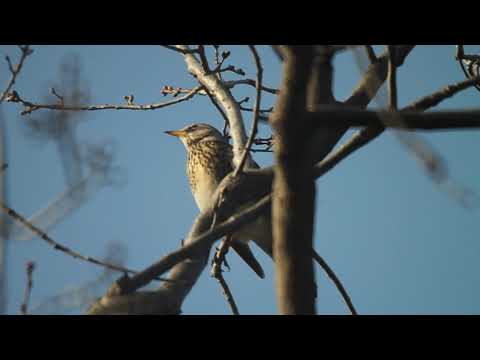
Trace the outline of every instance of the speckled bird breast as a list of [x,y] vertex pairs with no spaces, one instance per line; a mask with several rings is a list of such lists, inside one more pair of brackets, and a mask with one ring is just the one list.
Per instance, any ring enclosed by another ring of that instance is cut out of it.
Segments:
[[202,141],[189,147],[187,163],[187,173],[191,190],[198,207],[201,211],[210,206],[211,198],[217,187],[224,177],[233,170],[232,165],[233,154],[230,144],[220,141]]

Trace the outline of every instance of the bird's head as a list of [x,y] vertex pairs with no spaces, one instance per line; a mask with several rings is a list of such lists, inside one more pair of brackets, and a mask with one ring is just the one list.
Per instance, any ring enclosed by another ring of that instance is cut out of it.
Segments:
[[225,139],[221,133],[221,132],[212,126],[204,123],[199,123],[195,124],[189,125],[179,130],[171,131],[165,131],[167,134],[178,137],[187,148],[192,145],[201,141],[225,141]]

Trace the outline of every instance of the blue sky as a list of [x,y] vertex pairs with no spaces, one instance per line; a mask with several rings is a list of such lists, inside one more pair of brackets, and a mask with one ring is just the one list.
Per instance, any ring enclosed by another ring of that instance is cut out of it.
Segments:
[[[348,290],[360,314],[480,314],[480,226],[479,209],[466,210],[432,181],[392,133],[388,132],[351,156],[317,182],[317,199],[315,248],[333,267]],[[101,189],[86,203],[48,232],[55,240],[86,255],[102,258],[109,243],[115,241],[125,245],[128,254],[126,266],[139,270],[176,248],[189,229],[198,211],[191,195],[185,173],[185,150],[178,140],[162,133],[195,122],[207,122],[221,128],[223,120],[207,98],[198,96],[193,99],[175,106],[148,112],[106,110],[85,113],[76,131],[79,144],[112,142],[115,153],[115,163],[126,180],[125,184]],[[59,66],[66,55],[76,52],[81,60],[83,77],[91,95],[90,104],[123,103],[125,95],[134,94],[136,103],[149,103],[167,100],[160,93],[163,86],[190,87],[196,85],[180,55],[158,46],[33,46],[35,52],[27,60],[15,87],[23,99],[41,102],[49,93],[50,84],[59,79]],[[21,214],[31,216],[67,188],[56,144],[27,137],[22,123],[45,114],[42,110],[21,118],[18,104],[6,103],[1,106],[7,133],[8,169],[8,204]],[[27,241],[10,241],[8,248],[8,313],[19,313],[25,285],[24,263],[33,259],[37,264],[31,301],[32,308],[49,297],[79,286],[98,277],[102,270],[94,265],[74,259],[54,250],[38,238]],[[464,76],[454,58],[454,45],[430,46],[416,47],[399,71],[399,108],[448,84],[463,80]],[[233,254],[228,257],[231,268],[225,275],[242,314],[277,314],[272,263],[259,249],[253,248],[266,272],[266,278],[262,281]],[[478,153],[478,130],[419,134],[445,159],[453,181],[480,193]],[[218,283],[205,271],[183,306],[184,314],[230,314]],[[359,67],[350,52],[335,57],[335,95],[339,101],[346,99],[360,77]],[[317,307],[320,314],[347,314],[347,310],[336,289],[317,267],[319,294]],[[268,46],[260,46],[266,86],[279,87],[281,65]],[[255,77],[254,62],[245,46],[228,46],[233,55],[226,61],[244,69],[250,79]],[[480,92],[470,89],[443,103],[438,109],[477,108]],[[254,101],[254,88],[238,86],[234,91],[237,100],[250,95],[250,106]],[[272,154],[254,154],[254,158],[262,165],[272,164]],[[12,46],[1,46],[0,54],[17,58],[18,50]],[[262,107],[273,106],[274,96],[264,95]],[[7,66],[3,63],[0,78],[2,85],[7,81]],[[480,53],[480,46],[466,46],[467,52]],[[261,125],[261,134],[268,135],[268,126]],[[246,124],[250,128],[251,114],[245,113]],[[82,309],[69,309],[67,313],[81,313]]]

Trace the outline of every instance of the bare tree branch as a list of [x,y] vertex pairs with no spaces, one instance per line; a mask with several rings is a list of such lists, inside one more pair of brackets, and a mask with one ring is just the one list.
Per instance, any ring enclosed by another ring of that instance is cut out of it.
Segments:
[[11,76],[5,88],[0,97],[0,104],[5,100],[8,94],[15,83],[16,79],[22,68],[26,58],[33,53],[33,51],[28,44],[24,46],[19,46],[22,53],[19,62],[16,66],[13,66],[9,57],[7,55],[6,58],[9,68],[10,73],[11,71]]
[[[103,268],[100,274],[95,278],[71,288],[70,287],[51,296],[48,296],[32,307],[29,313],[36,315],[61,315],[74,310],[83,311],[103,293],[105,288],[113,282],[117,276],[116,271],[107,268]],[[122,266],[126,261],[127,250],[123,243],[111,242],[106,247],[107,255],[102,257],[102,261]]]
[[239,311],[232,294],[222,274],[222,265],[225,261],[225,257],[228,252],[230,246],[231,240],[231,236],[226,236],[224,240],[222,241],[220,246],[214,256],[212,264],[211,276],[218,280],[223,291],[225,297],[234,315],[240,315]]
[[249,45],[249,48],[254,58],[257,70],[256,85],[256,99],[254,107],[254,112],[252,121],[252,125],[249,137],[241,158],[239,163],[234,172],[234,176],[236,176],[241,172],[247,158],[255,137],[257,133],[258,122],[259,118],[259,112],[261,101],[261,91],[263,71],[259,55],[253,45]]
[[[4,212],[15,220],[19,221],[23,225],[29,229],[39,237],[50,245],[56,250],[58,250],[64,253],[77,259],[83,260],[100,266],[125,273],[130,273],[134,274],[138,272],[125,268],[111,264],[101,261],[89,256],[85,256],[57,242],[50,237],[43,231],[38,228],[29,222],[22,216],[12,209],[7,206],[2,202],[0,202],[0,207],[2,210]],[[171,281],[166,279],[160,279],[160,278],[156,280],[165,281]]]
[[[329,154],[326,158],[315,166],[315,176],[320,177],[349,155],[381,134],[385,128],[382,124],[378,123],[377,125],[371,125],[353,135],[349,141],[344,144],[333,153]],[[480,77],[466,80],[443,88],[434,93],[416,101],[402,109],[401,114],[405,122],[404,113],[420,114],[419,113],[437,105],[442,101],[454,95],[460,91],[464,90],[476,84],[480,83]],[[480,127],[480,111],[477,118],[476,126],[474,121],[467,121],[466,124],[459,122],[456,115],[447,116],[450,120],[448,124],[443,125],[451,125],[455,129],[454,125],[460,126],[466,125],[466,128],[475,127]],[[429,121],[429,126],[428,130],[446,130],[450,128],[443,127],[438,119],[433,119]],[[440,113],[428,113],[434,116]],[[463,111],[457,113],[457,115],[465,113]],[[422,128],[427,128],[427,124],[424,124]]]
[[[248,207],[239,213],[222,222],[211,229],[207,230],[211,223],[213,216],[212,212],[203,213],[198,216],[191,231],[189,236],[185,241],[183,247],[167,255],[141,272],[133,276],[115,291],[113,294],[117,295],[128,294],[146,285],[154,278],[162,274],[185,259],[198,257],[198,254],[206,247],[208,251],[213,243],[219,238],[232,232],[240,227],[256,218],[261,212],[265,211],[266,207],[270,204],[270,196],[266,196],[253,205]],[[196,227],[206,230],[196,235]]]
[[33,285],[33,272],[35,268],[35,264],[33,261],[29,261],[28,263],[27,261],[26,268],[27,280],[24,294],[24,298],[23,302],[21,306],[21,314],[23,315],[27,315],[28,313],[28,306]]
[[329,46],[322,45],[316,47],[316,54],[313,60],[312,69],[312,73],[308,84],[307,105],[308,109],[312,109],[321,104],[332,104],[336,102],[333,93],[333,68],[331,61],[333,53]]
[[388,65],[388,76],[387,74],[389,89],[389,108],[392,112],[397,110],[397,91],[396,70],[396,66],[394,62],[395,56],[395,47],[390,45],[388,47],[388,54],[389,58]]
[[312,161],[306,148],[308,142],[304,140],[308,124],[303,121],[306,112],[307,96],[307,86],[311,73],[313,50],[310,46],[280,46],[279,49],[282,53],[284,69],[281,90],[273,113],[270,120],[276,141],[275,150],[276,165],[274,170],[275,174],[273,186],[272,213],[273,255],[275,262],[276,289],[278,306],[281,314],[315,314],[315,297],[316,289],[314,277],[314,269],[311,254],[315,204],[315,186],[312,174]]
[[197,49],[182,49],[172,45],[159,45],[161,46],[168,49],[179,53],[183,55],[188,54],[194,54],[199,52],[199,50]]
[[[240,80],[235,80],[225,81],[224,83],[226,87],[230,89],[231,88],[235,87],[237,85],[242,85],[240,84],[249,85],[255,87],[256,87],[256,81],[251,79],[238,79]],[[261,90],[272,94],[278,94],[280,90],[272,88],[261,85]]]
[[367,55],[371,64],[375,63],[377,60],[377,58],[372,46],[370,45],[365,45],[365,50],[366,48]]
[[154,110],[177,104],[190,99],[198,92],[204,88],[201,86],[197,86],[186,95],[166,102],[141,105],[128,104],[124,105],[103,104],[99,105],[77,105],[71,106],[60,104],[41,104],[28,101],[21,98],[16,91],[10,92],[6,98],[7,102],[21,103],[25,108],[21,113],[21,115],[29,114],[36,110],[43,109],[66,111],[85,111],[108,110],[140,110],[145,111],[150,110]]
[[320,162],[314,167],[314,175],[317,179],[330,170],[342,160],[361,147],[365,145],[378,136],[384,131],[384,126],[369,126],[362,130],[355,133],[346,143],[341,145],[336,151],[330,154]]
[[[202,67],[198,60],[191,54],[185,54],[184,56],[188,69],[197,79],[201,84],[205,86],[223,108],[229,120],[230,129],[233,142],[234,163],[237,165],[241,158],[242,152],[245,147],[246,141],[246,135],[242,115],[238,105],[234,98],[226,86],[213,74],[209,74]],[[184,50],[189,50],[189,47],[185,45],[177,45],[177,48]]]
[[358,314],[354,306],[348,293],[339,279],[333,270],[328,264],[317,252],[313,251],[313,256],[314,258],[326,273],[335,285],[337,289],[340,293],[350,311],[351,311],[352,315],[358,315]]
[[306,119],[310,123],[311,129],[320,128],[326,128],[343,125],[351,127],[363,127],[371,125],[383,125],[388,128],[399,129],[407,131],[424,130],[434,131],[471,129],[480,127],[480,110],[473,110],[443,111],[420,113],[416,111],[402,111],[401,114],[402,123],[399,123],[389,111],[380,111],[360,110],[353,108],[330,106],[320,106],[313,112],[306,113]]
[[[334,52],[330,46],[322,45],[316,47],[316,54],[313,60],[312,71],[308,84],[307,101],[307,109],[311,110],[320,105],[333,105],[344,106],[335,100],[333,93],[333,72],[332,59]],[[335,125],[327,129],[325,128],[316,129],[313,133],[310,143],[313,148],[306,151],[313,153],[313,164],[324,158],[333,148],[343,135],[347,131],[348,127],[344,125]]]
[[199,45],[198,48],[198,53],[200,58],[201,64],[205,72],[209,74],[211,71],[209,66],[208,61],[205,54],[205,50],[203,45]]
[[212,103],[219,112],[224,120],[224,132],[223,130],[224,136],[226,133],[226,129],[229,125],[229,120],[222,108],[220,107],[213,96],[208,89],[205,89],[205,91]]
[[476,85],[480,85],[480,76],[473,78],[469,79],[453,84],[447,86],[430,95],[424,97],[414,102],[408,106],[404,108],[404,111],[424,111],[436,106],[441,102],[455,95],[460,91],[464,90]]
[[[388,53],[384,53],[375,63],[371,64],[351,95],[344,103],[348,106],[356,106],[360,108],[366,108],[384,82],[387,76],[388,58]],[[396,45],[395,62],[397,67],[402,65],[408,55],[414,47],[414,45]]]
[[[227,213],[222,215],[228,217],[229,211],[235,211],[235,214],[230,216],[228,220],[212,229],[210,225],[213,216],[212,212],[201,214],[196,220],[182,248],[164,257],[158,262],[132,278],[123,278],[118,280],[101,300],[92,306],[89,314],[114,313],[117,305],[123,308],[126,313],[144,313],[161,314],[178,313],[183,300],[206,265],[206,257],[214,241],[222,236],[233,232],[245,224],[250,222],[268,209],[271,203],[271,195],[267,193],[271,187],[272,177],[269,171],[261,170],[248,170],[248,177],[240,176],[248,182],[239,185],[233,184],[232,191],[226,191],[233,197],[222,203],[222,209],[227,208]],[[155,293],[132,293],[149,282],[154,277],[162,274],[173,267],[169,277],[171,282],[166,284]],[[261,188],[266,188],[266,195],[240,212],[233,210],[239,206],[239,199],[245,199],[246,204],[250,201],[249,196],[255,199],[258,194],[265,193]],[[225,179],[217,191],[217,196],[229,183],[229,179]],[[318,262],[328,274],[329,270],[325,268],[323,264]],[[230,176],[230,179],[239,180],[237,178]],[[223,213],[221,208],[218,213]]]
[[[171,96],[176,97],[180,94],[188,94],[190,93],[194,90],[190,88],[183,88],[179,87],[175,88],[174,87],[169,85],[165,85],[160,92],[164,96],[169,95],[173,95]],[[206,96],[207,94],[205,90],[206,89],[201,89],[195,94]]]
[[[165,262],[161,263],[164,264],[161,266],[164,266],[163,270],[160,267],[160,271],[165,271],[172,266],[174,266],[171,262],[169,266],[165,267]],[[266,199],[267,201],[263,206],[267,206],[268,205],[268,199]],[[190,256],[186,255],[184,255],[186,256],[181,258],[183,259],[187,258]],[[249,214],[248,212],[244,212],[243,214]],[[217,238],[222,235],[217,234]],[[315,175],[319,176],[317,172]],[[152,300],[154,296],[152,293]],[[362,124],[365,125],[367,125],[367,123]],[[140,285],[139,287],[143,286],[144,285]],[[338,111],[338,109],[334,110],[337,111]],[[179,261],[182,261],[180,260],[176,259]],[[164,260],[161,261],[165,261],[165,258]],[[322,172],[325,173],[325,172],[326,171]],[[204,235],[207,236],[207,234]],[[377,120],[378,122],[378,117]],[[240,226],[242,225],[237,225]],[[357,109],[356,111],[358,111]],[[363,111],[362,113],[364,113]],[[212,230],[214,230],[213,228]],[[257,209],[258,211],[258,208]]]

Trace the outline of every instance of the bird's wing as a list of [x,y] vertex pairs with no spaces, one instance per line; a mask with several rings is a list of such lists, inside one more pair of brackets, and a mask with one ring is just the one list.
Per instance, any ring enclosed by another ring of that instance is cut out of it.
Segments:
[[250,267],[262,280],[265,276],[264,272],[261,266],[256,259],[251,250],[248,244],[236,241],[232,241],[231,246],[235,251]]

